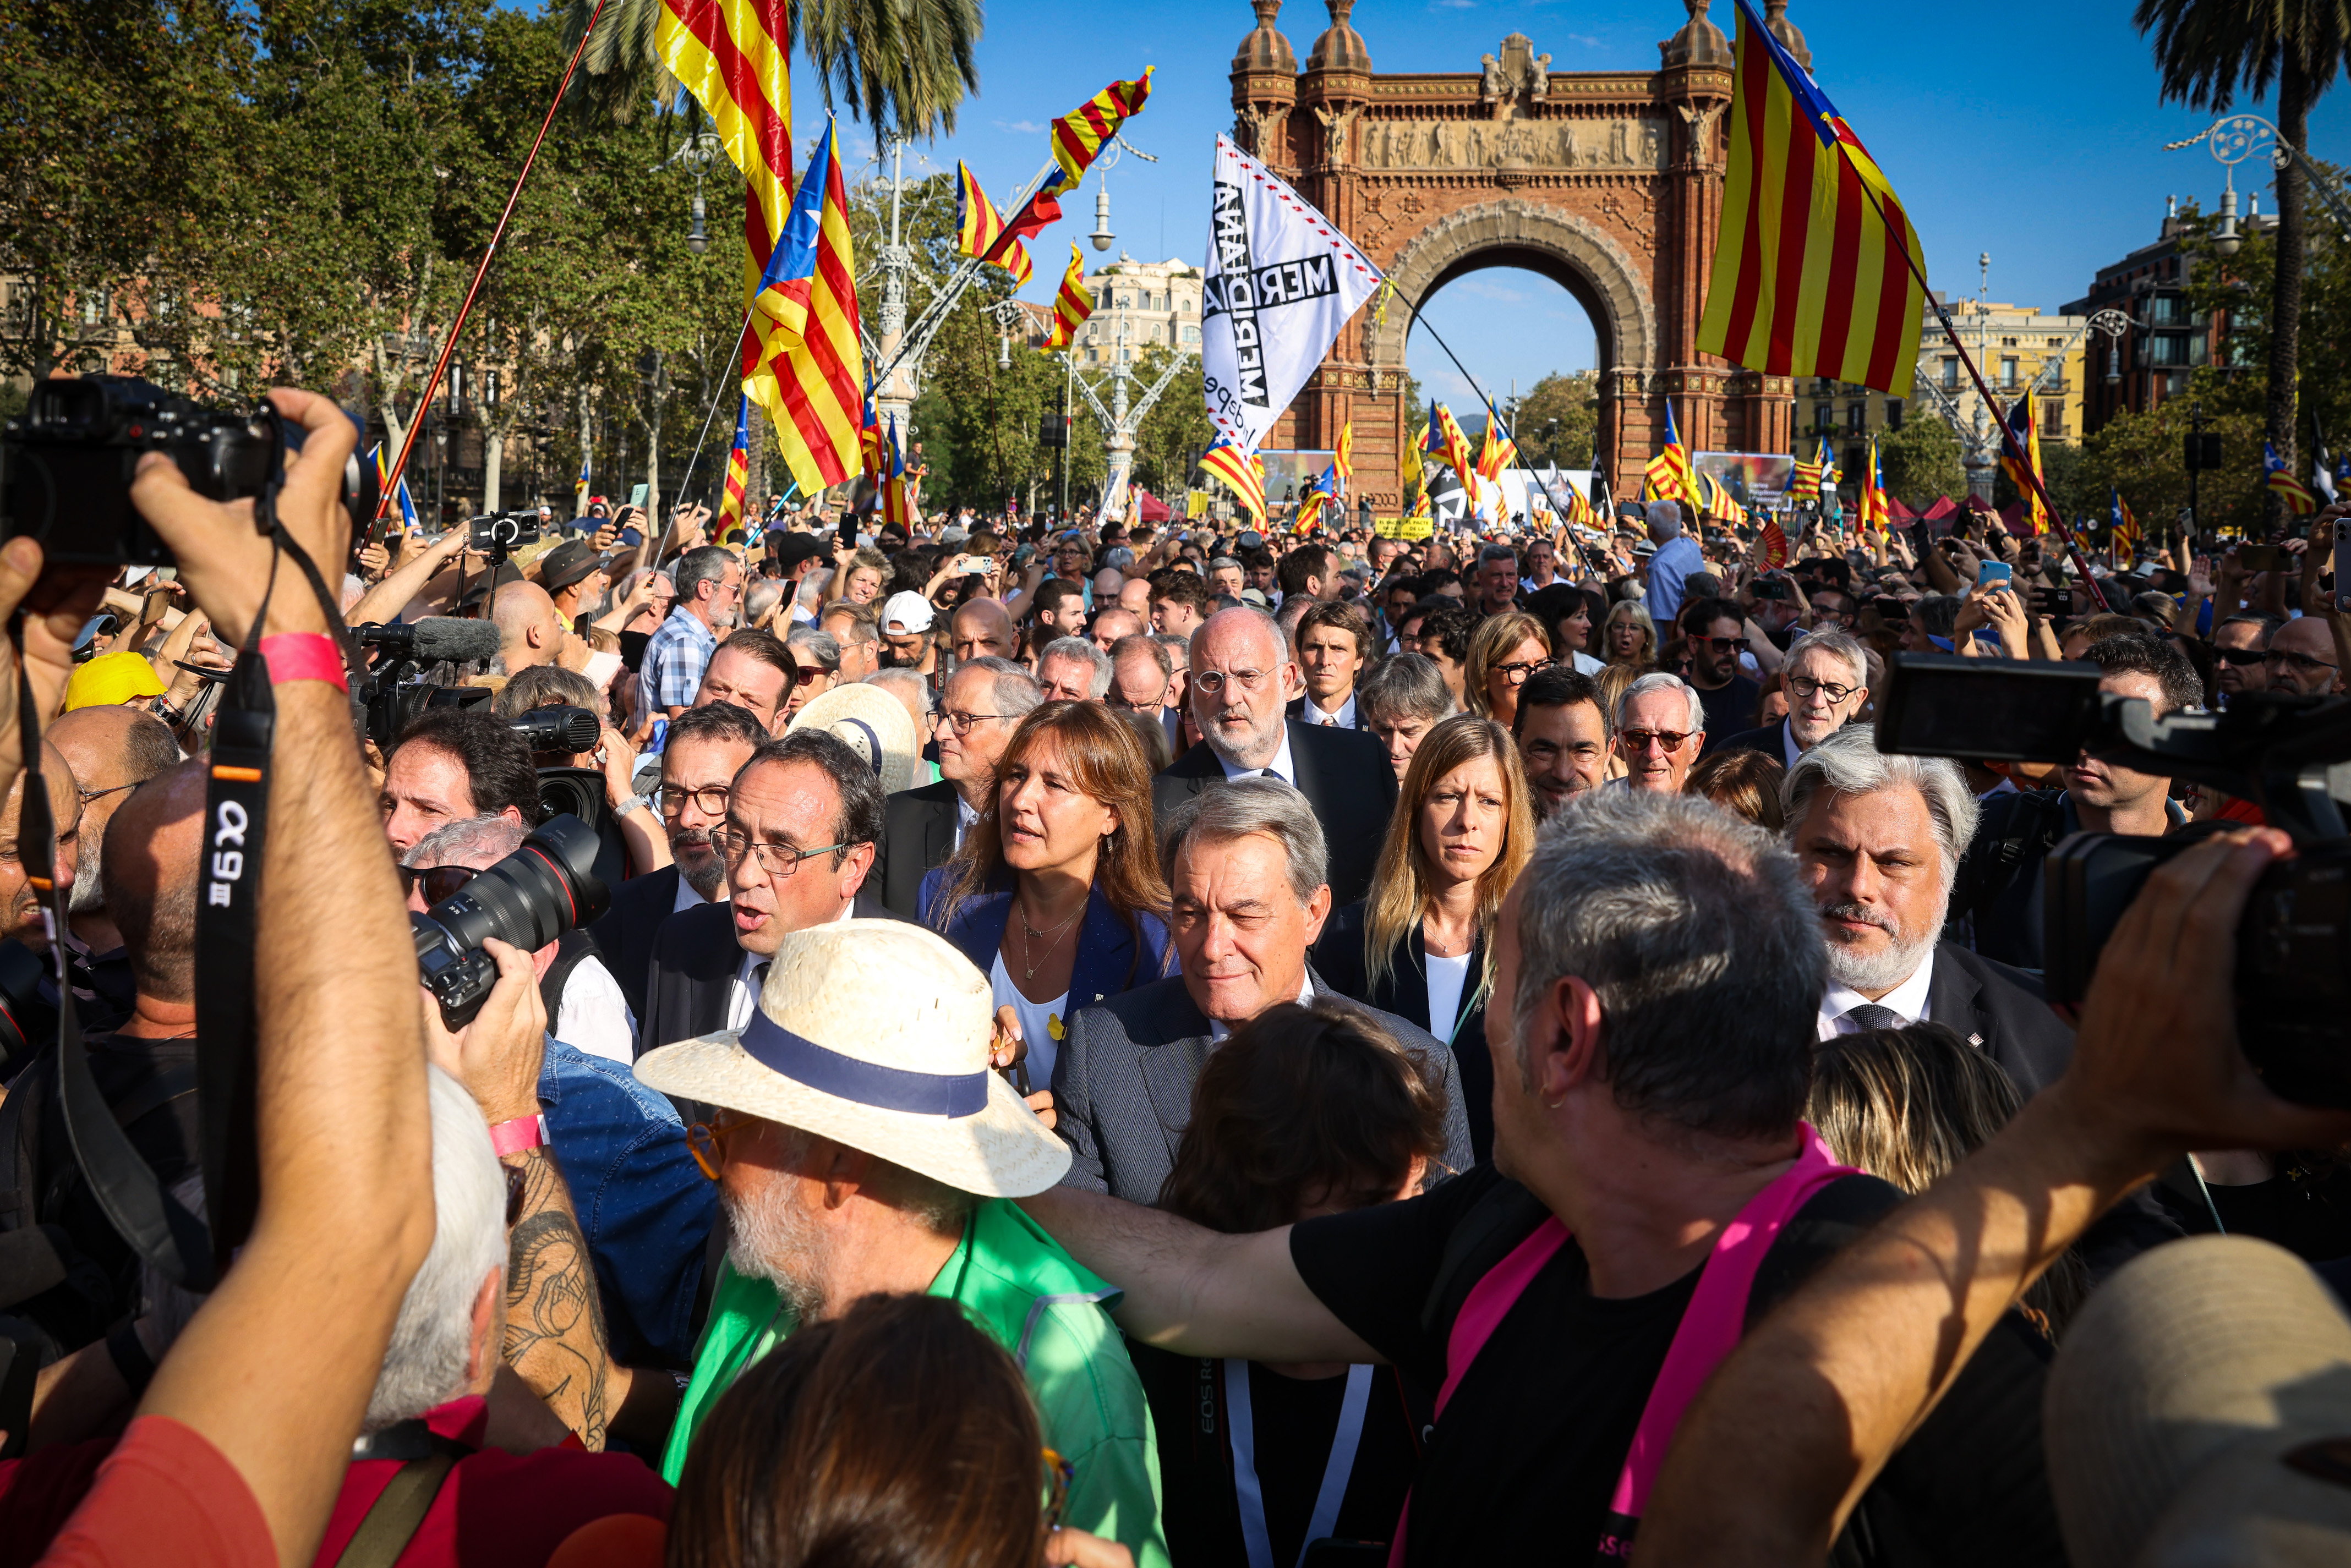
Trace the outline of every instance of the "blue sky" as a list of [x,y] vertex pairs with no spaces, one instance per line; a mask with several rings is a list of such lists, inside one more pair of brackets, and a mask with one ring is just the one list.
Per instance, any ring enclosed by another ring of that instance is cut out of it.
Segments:
[[[1816,77],[1886,169],[1920,229],[1936,287],[1973,294],[1979,252],[1991,252],[1991,298],[2054,308],[2085,292],[2095,269],[2154,239],[2167,193],[2217,202],[2223,171],[2202,148],[2165,153],[2162,143],[2194,134],[2212,118],[2161,103],[2148,49],[2116,0],[2050,0],[1980,13],[1829,0],[1794,0],[1788,16],[1808,36]],[[1255,20],[1242,0],[1139,0],[1078,11],[1033,0],[993,0],[978,52],[981,94],[964,105],[956,134],[909,151],[943,171],[966,159],[1001,204],[1046,159],[1044,126],[1113,79],[1157,66],[1153,99],[1128,135],[1156,164],[1124,156],[1107,174],[1117,247],[1141,259],[1202,258],[1212,137],[1230,126],[1228,61]],[[1525,32],[1558,71],[1655,69],[1658,44],[1687,20],[1677,0],[1590,0],[1575,6],[1536,0],[1364,0],[1351,16],[1378,69],[1470,70],[1510,32]],[[1591,367],[1594,337],[1581,308],[1557,286],[1536,275],[1496,268],[1454,282],[1429,306],[1434,324],[1497,397],[1552,371]],[[1050,299],[1072,241],[1092,229],[1098,172],[1091,172],[1062,223],[1036,240],[1031,297]],[[2337,90],[2312,116],[2312,150],[2320,156],[2351,156],[2351,90]],[[1328,18],[1323,5],[1289,0],[1277,22],[1302,62]],[[1467,396],[1425,331],[1408,348],[1412,369],[1435,391]],[[803,137],[820,125],[821,102],[803,71],[794,109]],[[870,159],[873,140],[859,127],[845,127],[844,146]],[[2258,182],[2270,206],[2265,168],[2241,167],[2240,190]],[[1712,20],[1735,32],[1731,0],[1713,0]]]

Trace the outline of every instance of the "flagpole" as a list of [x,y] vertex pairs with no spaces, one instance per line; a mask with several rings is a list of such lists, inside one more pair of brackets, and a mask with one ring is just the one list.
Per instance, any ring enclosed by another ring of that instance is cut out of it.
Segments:
[[1942,305],[1929,286],[1923,267],[1905,240],[1901,227],[1892,223],[1876,193],[1853,160],[1851,151],[1841,139],[1832,139],[1832,144],[1856,177],[1856,182],[1878,215],[1890,244],[1899,253],[1920,287],[1923,301],[1931,308],[1986,406],[1996,412],[1995,421],[2015,469],[2024,475],[2034,495],[2040,500],[2086,589],[2100,611],[2111,611],[2110,603],[2091,573],[2078,541],[2009,424],[2005,407],[1995,399]]
[[[1405,307],[1416,322],[1428,327],[1431,337],[1438,344],[1488,408],[1490,421],[1500,423],[1499,412],[1489,397],[1486,395],[1475,378],[1421,312],[1412,304],[1403,301],[1400,291],[1391,290],[1391,297]],[[1544,478],[1541,482],[1545,497],[1554,512],[1563,516],[1549,480]],[[1515,432],[1505,423],[1502,433],[1515,445]]]
[[[447,369],[456,343],[504,237],[523,189],[582,57],[587,43],[607,2],[598,0],[575,48],[492,234],[417,405],[420,410],[429,408]],[[412,419],[397,457],[384,483],[374,522],[380,524],[389,508],[392,487],[401,479],[418,436],[423,421]]]

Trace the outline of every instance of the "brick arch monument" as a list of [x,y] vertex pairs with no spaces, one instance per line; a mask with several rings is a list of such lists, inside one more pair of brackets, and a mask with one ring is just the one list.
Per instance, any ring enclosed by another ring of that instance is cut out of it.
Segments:
[[[1556,73],[1529,38],[1513,33],[1468,71],[1397,74],[1374,71],[1366,42],[1348,23],[1354,0],[1325,0],[1331,25],[1315,41],[1303,70],[1275,23],[1282,0],[1252,0],[1259,25],[1242,42],[1230,69],[1237,140],[1297,187],[1390,275],[1405,306],[1418,306],[1451,280],[1488,266],[1521,266],[1552,277],[1585,307],[1594,326],[1600,372],[1598,464],[1617,497],[1631,496],[1662,432],[1668,399],[1681,436],[1693,450],[1790,451],[1793,383],[1745,371],[1695,348],[1720,207],[1734,56],[1703,0],[1686,0],[1687,22],[1661,46],[1656,72]],[[1351,323],[1264,444],[1328,449],[1353,419],[1357,493],[1390,514],[1398,502],[1395,452],[1410,437],[1413,412],[1403,406],[1408,311],[1392,304],[1378,322],[1368,309]],[[1786,0],[1766,0],[1767,26],[1808,64],[1803,38],[1785,19]]]

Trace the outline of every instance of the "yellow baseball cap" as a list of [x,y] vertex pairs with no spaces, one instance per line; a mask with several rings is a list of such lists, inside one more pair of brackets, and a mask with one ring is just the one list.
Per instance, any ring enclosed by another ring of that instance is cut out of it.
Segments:
[[141,698],[164,695],[166,689],[145,657],[134,651],[123,650],[99,655],[78,667],[68,680],[64,709],[68,711],[93,706],[119,705]]

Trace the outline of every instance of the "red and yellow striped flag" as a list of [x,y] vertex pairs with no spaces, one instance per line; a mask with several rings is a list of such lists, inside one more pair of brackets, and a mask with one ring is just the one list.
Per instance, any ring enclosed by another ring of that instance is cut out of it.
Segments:
[[1032,265],[1024,245],[1016,237],[998,244],[1005,234],[1006,223],[966,163],[958,161],[956,180],[957,205],[956,253],[967,257],[991,262],[1004,268],[1019,285],[1026,285],[1032,274]]
[[1066,270],[1055,300],[1053,326],[1042,350],[1049,352],[1067,348],[1073,342],[1075,332],[1090,316],[1094,306],[1093,298],[1083,284],[1081,252],[1073,241],[1071,263]]
[[742,522],[747,478],[748,433],[747,418],[750,399],[745,394],[738,399],[738,416],[733,444],[729,452],[723,491],[718,528],[715,536],[723,543],[729,530]]
[[894,415],[889,425],[886,438],[888,448],[887,467],[881,483],[881,507],[883,524],[911,528],[916,520],[909,490],[908,475]]
[[1865,530],[1882,531],[1887,527],[1890,518],[1878,446],[1878,438],[1873,435],[1868,441],[1866,466],[1860,481],[1859,494],[1860,524]]
[[1693,480],[1693,472],[1687,452],[1680,439],[1669,400],[1666,408],[1666,431],[1664,446],[1646,467],[1644,475],[1650,499],[1668,499],[1687,503],[1694,515],[1701,510]]
[[1472,478],[1477,469],[1468,441],[1447,407],[1433,400],[1425,440],[1425,449],[1453,468],[1472,496],[1476,493]]
[[754,304],[745,344],[745,389],[772,418],[784,460],[803,492],[811,495],[858,472],[863,377],[853,258],[836,129],[831,124],[795,197],[785,229],[768,259]]
[[2049,514],[2041,498],[2041,489],[2028,480],[2028,472],[2035,478],[2043,475],[2038,437],[2038,422],[2034,416],[2033,394],[2029,388],[2022,398],[2010,406],[2005,421],[2018,449],[2023,452],[2025,460],[2022,464],[2004,445],[2000,464],[2027,504],[2023,518],[2034,536],[2049,531]]
[[791,185],[789,61],[791,0],[664,0],[654,24],[654,47],[664,64],[698,101],[747,183],[745,297],[749,311],[789,211]]
[[1352,449],[1352,419],[1343,425],[1337,443],[1332,468],[1337,478],[1342,481],[1351,479],[1353,472]]
[[1147,67],[1140,78],[1113,82],[1071,113],[1055,121],[1051,129],[1051,150],[1063,176],[1057,183],[1066,190],[1073,190],[1104,145],[1117,133],[1125,119],[1143,109],[1150,95],[1155,67]]
[[1502,472],[1516,461],[1517,450],[1489,401],[1488,403],[1488,420],[1477,464],[1478,472],[1486,479],[1499,481]]
[[1201,465],[1231,490],[1245,511],[1261,522],[1266,515],[1263,462],[1253,453],[1247,453],[1222,437],[1203,454]]
[[1764,26],[1749,0],[1739,0],[1736,85],[1719,235],[1698,348],[1770,376],[1823,376],[1907,398],[1911,389],[1924,305],[1923,264],[1915,230],[1878,165],[1814,81]]

